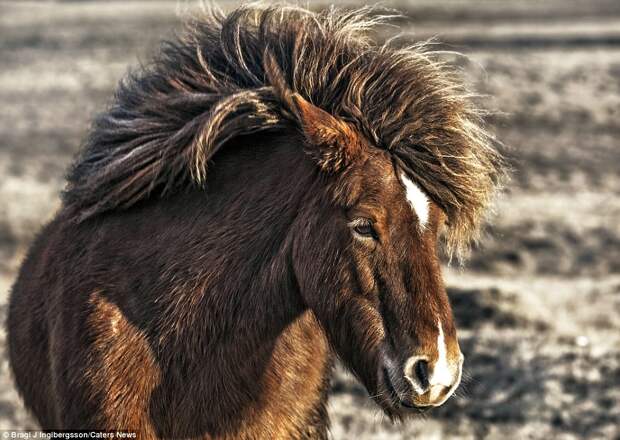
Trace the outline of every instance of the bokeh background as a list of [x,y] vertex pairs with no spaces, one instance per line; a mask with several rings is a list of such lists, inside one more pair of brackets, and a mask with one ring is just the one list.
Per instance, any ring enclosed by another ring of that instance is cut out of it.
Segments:
[[[339,367],[334,379],[330,407],[333,439],[469,438],[612,439],[620,437],[620,1],[545,0],[384,2],[405,13],[397,25],[409,40],[438,37],[437,49],[463,52],[467,57],[446,55],[476,91],[488,96],[483,104],[496,113],[489,120],[498,137],[506,144],[513,169],[512,180],[499,202],[487,234],[464,268],[447,267],[446,278],[466,359],[466,378],[458,394],[442,407],[407,424],[393,427],[377,410],[362,387]],[[162,37],[170,36],[192,5],[184,2],[89,1],[85,2],[0,2],[0,320],[5,321],[7,295],[21,260],[35,233],[57,210],[65,169],[80,145],[93,115],[105,107],[118,80],[130,67],[148,59]],[[23,408],[11,380],[5,353],[5,330],[0,331],[0,430],[37,427]],[[316,10],[329,3],[309,2]],[[231,9],[232,2],[222,2],[223,9]]]

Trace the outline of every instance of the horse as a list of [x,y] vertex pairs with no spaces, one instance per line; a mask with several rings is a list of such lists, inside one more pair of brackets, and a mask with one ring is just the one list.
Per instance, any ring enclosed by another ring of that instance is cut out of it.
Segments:
[[34,240],[11,292],[7,325],[10,365],[20,395],[43,429],[133,430],[140,438],[273,439],[327,439],[329,424],[327,405],[332,368],[337,359],[357,377],[379,408],[396,423],[423,411],[444,404],[460,383],[463,359],[441,271],[441,253],[460,255],[477,235],[502,176],[502,155],[472,97],[454,69],[422,43],[409,46],[378,42],[373,30],[392,18],[371,8],[312,12],[297,7],[256,5],[239,7],[226,15],[213,8],[190,18],[183,34],[164,42],[152,61],[123,78],[109,107],[96,118],[79,154],[69,170],[60,209]]

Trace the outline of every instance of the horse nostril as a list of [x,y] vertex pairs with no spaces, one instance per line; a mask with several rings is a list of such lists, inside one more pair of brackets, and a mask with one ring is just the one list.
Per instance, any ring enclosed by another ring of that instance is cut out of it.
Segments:
[[420,384],[423,388],[427,388],[429,386],[428,369],[428,361],[420,359],[416,362],[414,368],[415,373],[418,380],[419,380]]

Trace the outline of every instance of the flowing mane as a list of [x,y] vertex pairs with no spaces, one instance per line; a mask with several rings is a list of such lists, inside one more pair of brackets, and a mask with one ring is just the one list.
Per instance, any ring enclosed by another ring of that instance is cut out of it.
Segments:
[[165,42],[153,62],[126,77],[120,84],[111,107],[97,118],[81,153],[69,172],[67,187],[63,195],[64,203],[79,221],[110,210],[127,208],[149,197],[169,195],[189,185],[205,184],[210,159],[232,138],[262,131],[296,130],[300,125],[286,97],[296,92],[316,106],[351,124],[376,147],[390,151],[395,161],[445,212],[449,221],[448,244],[456,248],[476,235],[484,211],[501,179],[501,159],[468,92],[449,67],[441,63],[423,44],[400,49],[375,43],[370,36],[373,29],[387,19],[370,8],[346,12],[333,9],[316,14],[291,6],[240,7],[227,16],[213,9],[190,22],[182,37]]

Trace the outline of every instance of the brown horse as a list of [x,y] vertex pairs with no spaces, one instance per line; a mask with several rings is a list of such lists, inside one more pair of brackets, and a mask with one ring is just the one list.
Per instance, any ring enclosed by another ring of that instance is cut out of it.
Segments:
[[111,107],[96,120],[85,147],[70,172],[60,213],[40,234],[24,262],[11,294],[8,324],[10,361],[17,385],[26,404],[45,429],[126,429],[138,431],[142,438],[326,438],[328,423],[326,405],[332,361],[336,355],[359,379],[379,406],[394,420],[445,402],[459,384],[463,360],[440,270],[437,248],[443,231],[450,250],[469,242],[501,177],[501,160],[466,92],[448,68],[420,46],[401,48],[375,44],[366,32],[382,19],[370,11],[312,13],[298,8],[253,6],[238,9],[226,16],[213,11],[191,23],[184,37],[164,44],[156,60],[122,82]]

